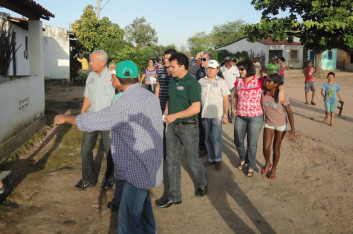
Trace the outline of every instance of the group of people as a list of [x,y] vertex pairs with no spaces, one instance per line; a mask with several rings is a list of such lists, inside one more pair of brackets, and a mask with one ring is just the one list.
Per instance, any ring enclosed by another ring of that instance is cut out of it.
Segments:
[[[169,184],[167,199],[156,201],[157,207],[165,208],[182,203],[181,184],[181,159],[184,148],[188,163],[197,183],[195,195],[201,198],[207,194],[208,182],[205,166],[214,166],[217,171],[222,169],[222,125],[234,120],[234,142],[240,159],[237,167],[240,171],[247,165],[246,176],[253,177],[256,164],[256,157],[258,137],[264,121],[264,137],[263,152],[266,163],[260,172],[272,180],[276,179],[276,169],[280,156],[281,142],[286,133],[289,121],[291,128],[289,135],[292,140],[295,135],[294,120],[288,98],[283,89],[284,78],[279,73],[272,73],[265,77],[259,74],[258,59],[237,61],[229,57],[225,57],[223,67],[214,59],[211,53],[201,52],[194,58],[189,59],[186,55],[170,48],[163,54],[163,65],[156,68],[152,59],[141,77],[135,62],[125,61],[118,63],[117,68],[107,69],[107,54],[101,50],[91,53],[89,63],[92,70],[87,78],[81,115],[59,115],[55,117],[54,124],[68,123],[75,125],[84,132],[82,142],[82,178],[74,188],[82,190],[97,184],[97,177],[93,162],[93,151],[99,133],[102,139],[107,158],[107,168],[103,185],[103,189],[112,189],[115,182],[114,197],[108,208],[119,211],[118,233],[133,233],[138,232],[155,233],[156,229],[148,190],[159,185],[163,179],[163,159],[167,159],[167,169]],[[208,156],[207,162],[203,165],[199,157],[202,150],[206,151]],[[156,86],[152,87],[151,78],[155,78]],[[332,73],[327,84],[332,85]],[[274,160],[271,164],[271,147]],[[143,80],[148,90],[142,87]],[[248,140],[245,148],[245,136]]]
[[[339,85],[335,81],[335,73],[329,72],[327,75],[328,82],[323,84],[321,90],[321,94],[324,98],[325,116],[323,122],[326,123],[330,116],[330,126],[333,126],[333,122],[335,114],[336,103],[338,102],[337,97],[338,95],[340,103],[344,101],[343,100],[341,94]],[[306,63],[306,67],[304,69],[305,83],[304,87],[305,97],[305,104],[317,105],[314,99],[316,91],[314,79],[315,71],[312,60],[310,60]],[[285,64],[285,57],[280,57],[274,56],[271,61],[267,68],[267,74],[279,74],[284,83],[284,71],[291,68]],[[258,63],[257,67],[260,67],[261,72],[261,66],[258,61],[258,57],[254,57],[254,61],[255,67],[257,63]],[[312,92],[311,99],[310,103],[308,98],[310,90]]]

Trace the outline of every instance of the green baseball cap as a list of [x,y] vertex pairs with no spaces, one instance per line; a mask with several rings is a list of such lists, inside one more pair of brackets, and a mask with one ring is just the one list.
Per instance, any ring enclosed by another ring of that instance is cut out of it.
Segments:
[[120,62],[119,63],[116,69],[116,76],[119,78],[137,78],[138,76],[138,70],[137,66],[134,62],[127,60],[126,61]]

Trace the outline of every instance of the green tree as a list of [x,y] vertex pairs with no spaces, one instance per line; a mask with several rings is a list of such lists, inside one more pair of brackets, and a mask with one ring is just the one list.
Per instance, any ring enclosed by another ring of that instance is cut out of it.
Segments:
[[[292,40],[294,36],[299,37],[301,42],[305,47],[314,51],[316,62],[316,69],[320,74],[321,70],[321,55],[324,50],[335,48],[340,48],[344,49],[353,47],[353,0],[322,0],[318,1],[306,0],[297,1],[279,0],[252,0],[252,4],[254,5],[256,10],[263,10],[261,23],[251,25],[243,26],[244,31],[249,41],[255,41],[264,38],[270,38],[276,41],[287,39]],[[289,11],[289,16],[282,18],[276,18],[280,11]]]
[[218,25],[213,26],[213,28],[210,34],[211,40],[215,48],[218,48],[224,46],[244,37],[244,34],[242,30],[242,26],[246,24],[245,23],[242,19],[234,21],[228,22],[224,24]]
[[158,41],[157,32],[150,25],[150,23],[147,23],[146,19],[143,17],[141,18],[135,18],[132,24],[127,25],[125,28],[125,36],[127,41],[133,42],[138,46],[149,46],[157,43]]
[[209,50],[214,49],[214,46],[209,35],[208,35],[204,32],[200,32],[198,33],[197,33],[193,36],[188,38],[188,39],[187,43],[190,50],[190,52],[192,56],[196,56],[197,53],[201,51],[205,51]]
[[106,17],[104,17],[100,20],[97,19],[96,14],[92,5],[88,5],[83,11],[80,19],[75,21],[71,26],[75,34],[77,41],[78,50],[82,52],[89,53],[95,50],[103,48],[105,43],[110,40],[115,39],[123,39],[124,31],[120,28],[118,24],[113,23]]

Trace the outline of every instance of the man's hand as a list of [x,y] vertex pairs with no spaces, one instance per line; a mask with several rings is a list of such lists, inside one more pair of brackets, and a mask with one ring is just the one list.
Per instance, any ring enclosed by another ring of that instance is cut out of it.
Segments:
[[66,122],[65,119],[65,115],[56,115],[54,119],[54,125],[64,124]]
[[223,124],[227,124],[228,122],[228,117],[222,117],[222,122]]
[[234,117],[238,116],[237,115],[237,110],[235,108],[233,112]]
[[175,121],[177,119],[175,115],[173,114],[169,114],[171,115],[165,115],[165,122],[167,123],[171,123]]

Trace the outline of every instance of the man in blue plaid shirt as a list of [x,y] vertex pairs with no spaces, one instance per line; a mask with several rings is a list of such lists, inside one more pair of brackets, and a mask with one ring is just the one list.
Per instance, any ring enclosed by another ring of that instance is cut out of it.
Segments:
[[136,64],[130,61],[119,62],[116,72],[116,76],[112,75],[113,82],[117,82],[120,85],[123,92],[122,96],[110,106],[98,112],[90,113],[86,113],[77,116],[69,115],[59,115],[55,117],[54,124],[70,123],[77,126],[82,131],[110,130],[111,147],[114,164],[115,179],[124,186],[118,195],[120,199],[118,221],[118,233],[156,233],[156,228],[149,193],[149,189],[156,187],[163,181],[163,157],[162,134],[163,128],[162,115],[158,98],[153,94],[139,85],[137,80],[138,74],[138,70]]

